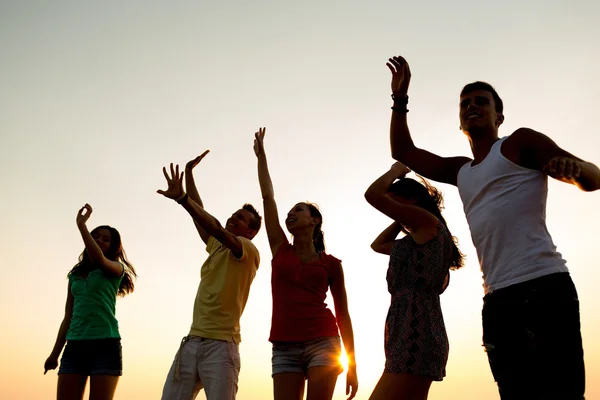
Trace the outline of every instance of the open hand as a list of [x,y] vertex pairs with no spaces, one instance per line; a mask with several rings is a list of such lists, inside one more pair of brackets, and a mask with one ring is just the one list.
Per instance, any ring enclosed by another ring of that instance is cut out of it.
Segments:
[[399,56],[394,56],[386,63],[392,74],[391,89],[393,94],[398,97],[406,97],[408,92],[409,83],[410,83],[411,74],[409,66],[407,62],[403,57]]
[[349,366],[348,371],[346,377],[346,395],[349,395],[348,400],[350,400],[354,398],[357,392],[358,388],[358,381],[357,377],[356,366]]
[[185,169],[186,171],[190,171],[199,164],[202,159],[211,151],[209,150],[207,150],[203,152],[203,153],[192,160],[191,160],[186,164]]
[[44,374],[46,374],[49,370],[53,370],[57,368],[58,364],[58,358],[56,357],[51,356],[45,361],[44,368]]
[[91,206],[87,203],[80,209],[79,210],[76,218],[76,222],[78,226],[86,224],[87,221],[91,215],[92,211],[93,211]]
[[254,144],[253,148],[256,156],[258,157],[265,154],[264,147],[264,142],[263,144],[265,134],[266,132],[266,127],[264,128],[259,128],[259,131],[255,133],[255,137]]
[[398,161],[391,166],[390,170],[395,172],[397,177],[399,178],[403,177],[411,171],[409,168],[402,163]]
[[561,180],[573,183],[580,177],[581,170],[581,166],[579,161],[575,159],[571,158],[563,157],[555,157],[550,160],[548,164],[543,167],[542,171],[552,177]]
[[171,163],[170,166],[171,177],[167,172],[165,167],[163,167],[163,173],[167,181],[168,187],[166,191],[161,190],[157,190],[157,193],[161,194],[171,199],[177,199],[184,195],[183,184],[183,172],[179,173],[179,165],[176,165],[175,170],[172,163]]

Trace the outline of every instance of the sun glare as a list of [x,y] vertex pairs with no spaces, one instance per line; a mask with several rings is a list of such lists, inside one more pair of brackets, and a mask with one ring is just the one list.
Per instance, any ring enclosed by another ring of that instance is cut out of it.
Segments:
[[342,353],[339,360],[345,372],[346,371],[348,370],[348,358],[345,351],[342,351]]

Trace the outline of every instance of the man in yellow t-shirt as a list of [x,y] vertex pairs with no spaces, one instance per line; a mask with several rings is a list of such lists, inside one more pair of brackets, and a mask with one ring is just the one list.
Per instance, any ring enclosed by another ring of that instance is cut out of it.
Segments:
[[224,228],[218,220],[205,211],[194,181],[192,171],[209,150],[186,164],[185,175],[187,194],[183,189],[183,184],[178,165],[174,170],[171,163],[171,178],[163,168],[169,189],[158,193],[175,200],[185,208],[192,217],[200,237],[206,244],[206,249],[209,254],[201,269],[201,278],[195,301],[192,326],[189,335],[183,338],[168,375],[163,389],[162,400],[193,400],[203,387],[208,400],[234,400],[238,389],[238,378],[240,367],[239,344],[241,340],[239,322],[248,297],[250,288],[260,262],[259,252],[251,241],[260,229],[262,219],[254,207],[247,203],[228,219]]

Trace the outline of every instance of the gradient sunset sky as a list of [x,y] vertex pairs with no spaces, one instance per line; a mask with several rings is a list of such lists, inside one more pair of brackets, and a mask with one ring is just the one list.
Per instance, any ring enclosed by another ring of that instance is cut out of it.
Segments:
[[[84,246],[74,223],[77,211],[86,201],[95,208],[88,227],[109,223],[121,232],[126,252],[139,273],[135,293],[116,303],[123,346],[124,370],[115,399],[158,399],[181,338],[188,333],[200,268],[207,254],[184,208],[155,193],[166,186],[161,168],[171,162],[183,164],[208,148],[211,152],[194,171],[206,209],[222,221],[246,201],[262,208],[252,144],[258,126],[267,126],[265,144],[280,212],[285,214],[297,201],[316,201],[323,213],[327,251],[343,261],[356,342],[359,383],[358,399],[367,399],[384,367],[383,330],[389,300],[385,278],[388,259],[371,251],[369,244],[390,221],[363,201],[366,187],[393,163],[389,152],[390,74],[384,62],[393,55],[405,55],[412,69],[409,122],[416,144],[442,155],[471,155],[467,140],[458,129],[458,95],[463,85],[478,79],[494,84],[505,104],[505,121],[499,133],[504,137],[523,125],[545,133],[567,150],[584,159],[600,164],[600,132],[597,122],[600,106],[599,3],[590,1],[334,1],[31,1],[0,0],[0,171],[2,175],[0,317],[3,322],[0,345],[0,399],[55,399],[56,371],[43,375],[43,363],[51,351],[63,315],[68,273]],[[499,398],[481,343],[482,279],[457,190],[451,186],[436,184],[445,192],[447,221],[467,258],[466,268],[452,273],[451,285],[441,298],[451,348],[445,381],[433,384],[429,400],[483,400]],[[579,291],[589,399],[600,398],[600,316],[598,238],[600,192],[587,193],[553,180],[549,185],[548,226]],[[254,240],[263,258],[242,319],[241,367],[238,400],[272,399],[271,350],[268,340],[271,313],[270,253],[264,228]],[[345,375],[339,376],[335,399],[344,399]]]

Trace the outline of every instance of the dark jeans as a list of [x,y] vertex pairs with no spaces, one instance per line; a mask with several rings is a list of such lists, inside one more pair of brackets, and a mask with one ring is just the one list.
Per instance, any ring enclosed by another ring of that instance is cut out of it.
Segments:
[[580,327],[579,304],[576,290],[568,273],[556,273],[498,290],[485,296],[482,313],[483,327],[483,342],[494,378],[498,385],[501,400],[527,399],[560,400],[584,400],[585,384],[585,375]]

